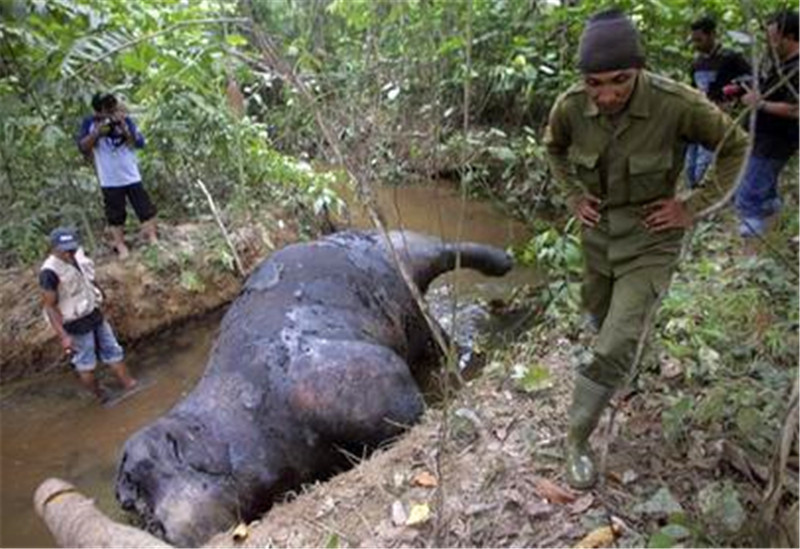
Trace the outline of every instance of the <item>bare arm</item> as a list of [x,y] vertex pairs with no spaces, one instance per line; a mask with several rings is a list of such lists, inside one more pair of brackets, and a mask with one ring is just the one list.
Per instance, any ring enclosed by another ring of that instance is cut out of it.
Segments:
[[95,124],[92,130],[85,137],[81,139],[79,143],[79,147],[83,153],[87,155],[91,153],[100,135],[100,128]]
[[63,318],[60,311],[57,306],[58,302],[58,296],[56,291],[48,290],[42,290],[42,301],[45,313],[49,320],[51,325],[56,333],[59,337],[63,348],[66,353],[70,353],[72,348],[72,339],[63,327]]
[[760,110],[773,115],[786,118],[798,119],[798,104],[772,101],[762,101],[757,105]]

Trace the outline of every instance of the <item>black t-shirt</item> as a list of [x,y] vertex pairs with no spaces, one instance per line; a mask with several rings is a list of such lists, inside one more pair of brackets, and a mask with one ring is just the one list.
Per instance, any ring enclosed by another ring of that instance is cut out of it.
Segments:
[[[95,308],[92,312],[85,316],[63,324],[64,330],[70,334],[82,335],[92,330],[102,322],[103,318],[102,313],[99,308]],[[57,291],[60,281],[56,273],[50,269],[41,269],[39,276],[39,284],[42,289],[50,291]]]
[[751,74],[751,66],[742,54],[730,49],[718,46],[708,55],[698,55],[694,60],[691,67],[691,75],[694,86],[704,91],[709,99],[718,104],[724,100],[723,87],[731,82],[735,78]]
[[[798,129],[798,119],[778,116],[759,110],[756,115],[754,150],[754,155],[771,158],[789,158],[797,151],[800,140]],[[800,77],[798,73],[798,55],[794,56],[777,67],[773,67],[760,82],[760,90],[764,93],[763,100],[770,101],[798,104],[797,94],[800,84]],[[787,75],[792,75],[780,86],[771,93],[765,94],[780,82]]]

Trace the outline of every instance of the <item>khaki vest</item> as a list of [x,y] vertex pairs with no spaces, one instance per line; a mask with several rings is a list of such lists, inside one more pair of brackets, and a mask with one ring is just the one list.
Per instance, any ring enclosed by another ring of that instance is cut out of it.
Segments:
[[[49,269],[56,273],[59,279],[58,293],[58,307],[65,323],[87,316],[99,305],[102,299],[99,289],[94,285],[94,264],[85,254],[80,247],[75,254],[75,258],[80,270],[72,264],[64,261],[54,255],[49,255],[40,270]],[[45,312],[45,318],[50,321]]]

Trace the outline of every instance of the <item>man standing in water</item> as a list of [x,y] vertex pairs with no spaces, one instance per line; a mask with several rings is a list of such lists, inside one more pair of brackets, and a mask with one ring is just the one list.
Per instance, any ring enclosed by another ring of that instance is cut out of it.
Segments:
[[64,351],[69,356],[82,384],[103,403],[107,397],[100,387],[94,374],[97,357],[109,366],[126,390],[135,388],[138,382],[130,376],[123,361],[124,355],[111,327],[100,310],[101,294],[94,282],[94,265],[80,247],[77,232],[67,228],[57,228],[50,234],[51,252],[41,268],[39,276],[44,310],[47,320],[59,337]]
[[[695,214],[716,201],[733,185],[746,151],[747,140],[743,131],[697,90],[644,70],[645,56],[638,32],[630,20],[616,9],[595,14],[587,23],[580,41],[578,66],[583,75],[582,81],[560,96],[551,110],[545,143],[554,178],[567,195],[570,208],[581,223],[584,260],[583,302],[598,332],[591,362],[582,366],[576,376],[567,437],[567,480],[575,488],[590,488],[598,476],[588,440],[613,393],[630,372],[637,345],[645,326],[646,318],[658,295],[666,290],[681,248],[684,230],[693,224]],[[677,184],[682,171],[687,143],[699,143],[712,150],[720,146],[717,163],[718,179],[692,191],[687,197],[676,197]]]

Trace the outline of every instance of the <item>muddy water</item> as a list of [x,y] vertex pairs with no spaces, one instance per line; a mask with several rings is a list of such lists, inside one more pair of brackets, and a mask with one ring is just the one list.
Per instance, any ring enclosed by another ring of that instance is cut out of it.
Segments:
[[[69,372],[0,387],[0,547],[51,547],[54,542],[33,509],[32,496],[37,486],[47,477],[56,476],[72,482],[83,492],[94,497],[97,505],[112,517],[123,518],[113,496],[113,480],[121,446],[132,433],[170,408],[192,388],[200,376],[222,315],[222,311],[201,319],[128,350],[128,362],[136,376],[152,385],[136,395],[108,409],[100,408],[84,393]],[[402,227],[454,239],[460,234],[461,238],[501,246],[524,242],[527,235],[522,225],[504,218],[489,204],[471,200],[464,202],[450,186],[438,185],[382,189],[379,200],[392,228]],[[502,279],[493,279],[465,271],[440,277],[432,291],[436,295],[450,295],[447,286],[456,283],[461,296],[505,297],[519,284],[532,283],[533,273],[523,269],[515,269]],[[369,227],[365,213],[353,210],[355,226]],[[114,379],[103,374],[102,379],[107,386],[114,387]]]
[[[442,182],[431,185],[407,185],[381,188],[378,193],[377,201],[390,229],[402,228],[438,236],[445,240],[469,240],[504,248],[525,243],[531,235],[524,224],[506,217],[491,203],[473,199],[464,199],[450,182]],[[516,286],[534,282],[534,274],[531,269],[516,268],[502,278],[490,278],[468,270],[449,273],[437,279],[432,290],[449,285],[457,285],[459,295],[479,295],[486,298],[504,297]],[[351,207],[353,224],[360,228],[373,228],[364,208]]]

